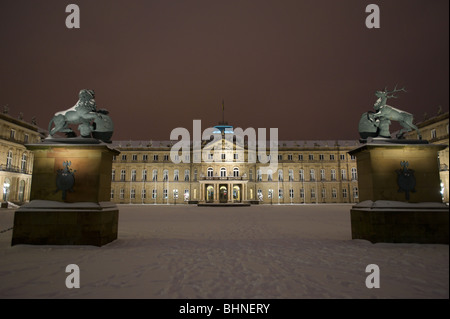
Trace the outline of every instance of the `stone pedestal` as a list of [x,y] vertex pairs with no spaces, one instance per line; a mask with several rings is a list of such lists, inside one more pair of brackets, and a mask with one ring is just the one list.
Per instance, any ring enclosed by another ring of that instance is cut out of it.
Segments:
[[118,207],[110,201],[112,157],[121,153],[96,139],[78,138],[62,139],[47,139],[43,143],[26,145],[34,154],[34,160],[30,202],[17,210],[15,214],[12,244],[91,245],[101,246],[117,239],[118,225]]
[[352,239],[364,239],[374,242],[433,243],[448,243],[448,208],[442,201],[440,190],[440,184],[438,158],[438,152],[447,146],[443,145],[436,145],[421,141],[389,140],[375,140],[348,153],[357,157],[358,180],[360,203],[351,208]]

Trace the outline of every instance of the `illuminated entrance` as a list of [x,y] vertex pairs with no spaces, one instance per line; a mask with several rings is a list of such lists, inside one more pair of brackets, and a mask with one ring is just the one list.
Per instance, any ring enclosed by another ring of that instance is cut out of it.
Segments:
[[239,185],[235,185],[233,188],[233,201],[236,202],[240,202],[241,200],[241,189]]
[[210,203],[221,204],[244,203],[248,201],[247,194],[248,190],[247,181],[242,179],[238,180],[233,177],[229,177],[225,178],[217,177],[217,179],[213,178],[206,177],[205,179],[200,181],[201,185],[200,190],[200,203],[205,203],[212,204]]
[[220,203],[224,203],[228,202],[228,190],[226,185],[221,185],[219,188],[219,201]]
[[206,189],[206,202],[210,203],[213,202],[214,202],[214,187],[212,185],[208,185]]

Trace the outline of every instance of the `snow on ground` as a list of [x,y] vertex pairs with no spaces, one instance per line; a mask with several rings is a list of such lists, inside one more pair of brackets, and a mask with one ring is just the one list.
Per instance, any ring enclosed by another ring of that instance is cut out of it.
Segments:
[[[24,245],[10,246],[12,231],[1,231],[12,226],[14,210],[6,209],[0,210],[0,298],[191,298],[195,299],[264,298],[274,299],[325,298],[449,298],[449,245],[371,243],[366,240],[351,240],[350,205],[271,205],[244,207],[211,207],[150,205],[144,206],[120,205],[119,239],[103,247],[85,246],[42,246]],[[68,264],[76,264],[80,267],[81,289],[67,289],[64,282],[69,274],[64,270]],[[380,269],[380,288],[368,289],[365,284],[368,275],[365,271],[367,264],[377,264]]]

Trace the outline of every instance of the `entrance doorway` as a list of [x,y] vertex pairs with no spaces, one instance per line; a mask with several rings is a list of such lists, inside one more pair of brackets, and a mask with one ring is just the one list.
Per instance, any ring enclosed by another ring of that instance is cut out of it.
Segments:
[[214,200],[214,187],[212,185],[208,185],[206,189],[206,202],[213,202]]
[[236,202],[241,202],[241,189],[239,185],[235,185],[233,188],[233,201]]
[[226,203],[228,200],[228,189],[226,185],[221,185],[219,188],[219,199],[220,203]]

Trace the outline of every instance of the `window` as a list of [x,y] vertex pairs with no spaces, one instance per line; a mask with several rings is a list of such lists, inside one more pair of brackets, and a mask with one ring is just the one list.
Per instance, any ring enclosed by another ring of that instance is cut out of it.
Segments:
[[117,160],[117,156],[115,155],[113,155],[113,161],[116,161]]
[[355,199],[359,197],[358,192],[358,187],[353,187],[353,196]]
[[189,191],[190,190],[186,189],[184,191],[184,200],[187,201],[189,200]]
[[262,194],[263,194],[262,189],[258,189],[257,192],[257,197],[258,199],[261,198]]
[[141,199],[146,199],[146,189],[142,189],[141,194]]
[[331,169],[331,179],[332,181],[336,181],[336,170],[335,169]]
[[334,187],[332,190],[332,198],[335,199],[337,198],[337,191]]
[[256,173],[257,173],[257,181],[262,181],[262,173],[260,169],[258,169]]
[[164,170],[163,173],[163,181],[168,181],[168,170]]
[[115,181],[115,169],[112,169],[111,180],[114,181]]
[[152,199],[156,199],[157,197],[157,189],[153,189],[152,192]]
[[28,143],[29,139],[29,135],[27,134],[25,134],[24,137],[24,143]]
[[268,181],[272,181],[273,180],[272,175],[273,174],[272,170],[268,170],[267,173],[267,179]]
[[179,170],[174,170],[174,181],[178,181],[179,179]]
[[281,199],[283,198],[283,189],[278,189],[278,198]]
[[314,155],[313,154],[309,154],[309,160],[314,160]]
[[153,169],[152,174],[152,181],[157,181],[158,176],[158,172],[157,169]]
[[147,170],[145,169],[143,169],[142,174],[142,181],[145,181],[143,182],[147,181]]
[[178,199],[178,189],[174,189],[173,192],[173,197],[174,199]]
[[184,160],[185,158],[185,163],[189,163],[190,161],[190,155],[185,155]]
[[120,199],[124,199],[124,189],[120,189]]
[[226,154],[224,153],[221,154],[221,159],[224,160],[226,159]]
[[283,181],[283,172],[280,168],[280,170],[278,170],[278,181]]
[[169,161],[169,155],[165,154],[167,155],[164,155],[164,159],[162,160],[166,161]]
[[6,166],[7,168],[11,168],[13,159],[13,153],[10,149],[7,154],[7,159]]
[[300,191],[300,198],[304,199],[305,195],[304,188],[301,188]]
[[126,170],[122,169],[121,171],[121,175],[120,179],[121,181],[125,181],[126,175]]
[[130,193],[130,197],[131,199],[135,199],[135,189],[131,189]]
[[347,198],[347,189],[345,188],[343,189],[342,190],[342,194],[343,198]]
[[330,160],[335,160],[335,155],[334,154],[330,154],[329,158],[330,156]]
[[234,156],[234,160],[238,160],[238,154],[236,153],[232,156]]
[[111,189],[110,195],[110,199],[114,199],[114,189]]
[[322,160],[323,162],[324,158],[324,154],[320,154],[319,156],[319,160]]
[[325,169],[321,169],[320,172],[321,179],[323,182],[326,178],[325,177]]
[[294,181],[294,174],[293,169],[289,169],[289,173],[288,171],[289,177],[289,181]]
[[10,137],[13,141],[15,139],[15,135],[16,131],[13,129],[11,129],[10,133]]
[[134,168],[131,172],[131,181],[136,181],[136,171]]
[[310,169],[310,181],[315,181],[315,171],[314,169]]
[[298,155],[298,160],[301,161],[303,161],[303,155],[301,154]]
[[345,160],[345,154],[340,154],[340,160]]
[[278,154],[278,161],[281,161],[283,157],[281,154]]
[[132,161],[137,161],[138,156],[136,155],[138,154],[133,154],[132,157]]
[[342,180],[346,180],[347,178],[346,170],[345,169],[341,169],[341,178]]
[[163,189],[163,199],[167,199],[168,197],[168,190],[167,189]]
[[213,177],[213,167],[212,169],[211,167],[207,169],[207,177]]
[[289,195],[290,199],[293,199],[294,197],[294,191],[291,187],[291,189],[289,189]]
[[153,161],[158,161],[158,155],[153,155]]
[[351,171],[352,180],[356,181],[357,179],[357,170],[356,168],[352,168]]
[[293,155],[292,154],[288,154],[288,160],[291,161],[293,160]]
[[253,179],[253,170],[251,169],[249,169],[249,180],[252,181]]
[[269,189],[268,192],[268,198],[271,199],[273,198],[273,189]]
[[127,155],[123,154],[121,157],[122,161],[126,161],[127,159]]
[[212,153],[208,153],[208,160],[213,160],[213,154]]
[[145,154],[141,157],[143,157],[143,160],[142,158],[143,162],[147,162],[148,160],[148,155],[146,154]]
[[351,160],[356,160],[356,156],[355,155],[351,155]]
[[24,153],[22,156],[21,165],[21,170],[22,172],[26,171],[27,161],[27,154]]
[[194,172],[194,181],[197,181],[197,169],[195,169]]
[[190,179],[190,170],[188,169],[186,169],[184,175],[184,181],[189,181]]
[[326,189],[324,188],[322,188],[321,195],[322,195],[322,199],[325,199],[326,197]]
[[176,161],[177,163],[180,162],[180,159],[178,154],[174,156],[175,163]]
[[299,171],[299,180],[303,182],[304,180],[304,171],[305,170],[301,169]]
[[316,196],[315,188],[311,188],[311,198],[315,198]]
[[235,167],[234,169],[233,167],[233,177],[237,178],[238,176],[239,178],[239,168]]
[[436,137],[436,129],[431,129],[431,139],[435,139]]
[[226,177],[227,175],[226,176],[227,172],[226,174],[226,168],[222,167],[220,170],[220,177]]

